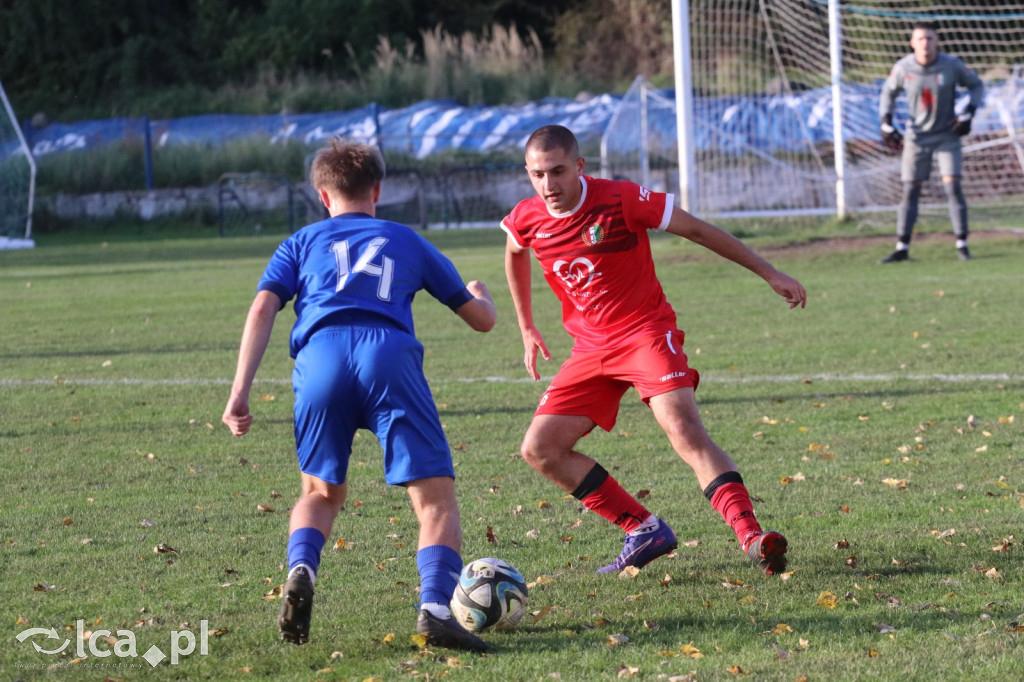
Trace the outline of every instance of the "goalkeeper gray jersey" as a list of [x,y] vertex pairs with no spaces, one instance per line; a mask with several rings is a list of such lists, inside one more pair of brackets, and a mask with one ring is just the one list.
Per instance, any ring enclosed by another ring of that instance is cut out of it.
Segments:
[[905,134],[907,138],[926,145],[937,143],[952,133],[952,128],[956,120],[955,103],[957,85],[968,89],[970,96],[970,104],[977,108],[982,104],[984,86],[977,74],[966,67],[962,60],[954,56],[940,52],[931,64],[923,66],[916,61],[914,54],[910,54],[896,62],[882,89],[879,112],[882,119],[893,112],[898,94],[902,91],[906,91],[908,107],[908,120]]

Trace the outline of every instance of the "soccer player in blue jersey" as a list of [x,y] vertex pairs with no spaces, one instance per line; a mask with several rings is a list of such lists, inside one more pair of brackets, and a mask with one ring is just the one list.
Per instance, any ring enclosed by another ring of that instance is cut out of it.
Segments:
[[294,428],[302,485],[301,495],[291,512],[287,575],[278,623],[282,639],[301,645],[308,640],[315,581],[321,552],[347,494],[346,475],[354,433],[359,427],[374,431],[383,449],[386,483],[405,487],[420,525],[417,561],[421,584],[417,631],[435,646],[484,651],[488,645],[459,625],[447,608],[462,570],[460,517],[455,494],[452,456],[422,368],[423,348],[414,333],[411,305],[416,292],[424,289],[478,332],[493,328],[496,314],[491,294],[481,281],[464,284],[454,265],[432,245],[409,227],[373,217],[385,174],[384,160],[376,147],[336,140],[315,155],[310,180],[331,217],[296,232],[276,249],[262,277],[244,327],[235,377],[222,420],[236,437],[246,434],[252,422],[248,399],[255,374],[267,347],[277,313],[293,298],[296,320],[289,341],[294,364]]

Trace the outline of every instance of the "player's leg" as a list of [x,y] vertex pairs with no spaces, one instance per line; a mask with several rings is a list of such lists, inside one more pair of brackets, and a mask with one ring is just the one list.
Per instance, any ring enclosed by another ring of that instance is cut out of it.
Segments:
[[960,139],[956,138],[939,147],[937,154],[940,173],[942,177],[943,187],[948,203],[948,208],[954,235],[956,239],[956,246],[958,257],[962,260],[971,260],[972,256],[968,248],[968,236],[969,232],[968,217],[968,209],[961,183],[962,163],[962,152]]
[[282,606],[278,619],[278,626],[282,639],[297,644],[308,642],[315,583],[323,547],[330,534],[334,519],[344,504],[347,490],[346,484],[331,484],[307,474],[302,474],[302,493],[292,510],[287,555],[289,571],[282,593]]
[[734,531],[743,549],[752,559],[764,549],[771,548],[771,566],[761,566],[763,557],[758,556],[754,562],[769,573],[780,572],[784,565],[785,539],[777,533],[763,534],[754,514],[748,493],[733,461],[709,436],[701,420],[694,395],[700,380],[700,374],[688,365],[688,359],[683,350],[685,336],[681,330],[670,330],[663,334],[637,339],[625,349],[621,349],[605,362],[606,370],[629,380],[649,407],[677,453],[693,470],[706,497]]
[[693,470],[700,486],[711,505],[733,530],[742,549],[754,562],[757,567],[769,574],[776,574],[783,571],[786,564],[785,555],[787,544],[785,538],[776,531],[763,531],[755,515],[748,491],[732,459],[713,441],[702,423],[694,396],[694,388],[683,387],[649,398],[649,404],[657,421],[668,437],[674,450]]
[[388,331],[373,354],[364,354],[360,372],[361,382],[376,396],[368,420],[383,449],[385,478],[389,485],[405,486],[420,526],[417,561],[421,589],[416,632],[426,636],[431,645],[483,652],[488,648],[485,642],[463,628],[450,614],[449,607],[463,564],[461,556],[462,535],[454,482],[454,467],[449,446],[439,418],[434,400],[422,371],[422,346],[410,335]]
[[927,179],[930,173],[932,154],[931,148],[920,147],[913,140],[905,140],[901,164],[902,198],[897,211],[897,246],[891,255],[879,261],[884,264],[908,260],[911,237],[917,220],[923,181]]
[[449,477],[434,477],[409,482],[406,487],[420,527],[417,557],[417,567],[420,578],[420,610],[417,621],[417,632],[426,636],[432,645],[474,651],[486,651],[489,647],[483,640],[466,630],[452,617],[449,606],[461,573],[463,562],[460,554],[462,540],[460,518],[455,494],[454,479]]
[[619,402],[629,383],[601,376],[599,367],[606,357],[603,353],[574,354],[561,368],[544,395],[521,445],[521,455],[530,466],[580,501],[585,507],[618,526],[627,534],[623,550],[613,563],[601,568],[598,572],[618,571],[628,566],[642,567],[654,559],[671,551],[678,545],[670,527],[650,512],[595,460],[575,449],[577,442],[597,425],[608,431],[614,428]]
[[315,584],[323,546],[330,535],[334,520],[345,502],[347,491],[345,479],[353,435],[358,425],[358,410],[344,409],[337,405],[336,395],[351,395],[351,376],[337,360],[339,344],[345,343],[347,332],[331,332],[318,333],[298,355],[293,373],[295,396],[294,410],[296,449],[302,480],[301,495],[291,511],[288,550],[289,573],[284,586],[278,624],[282,639],[298,644],[308,641]]

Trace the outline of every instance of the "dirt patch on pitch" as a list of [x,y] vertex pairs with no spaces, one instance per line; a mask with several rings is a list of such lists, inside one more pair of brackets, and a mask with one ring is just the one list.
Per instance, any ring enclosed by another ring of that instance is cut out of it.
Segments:
[[[809,255],[873,249],[877,247],[881,251],[886,251],[895,245],[895,235],[876,235],[822,239],[786,245],[768,246],[759,246],[756,250],[762,254],[782,254]],[[1014,229],[1012,230],[986,230],[971,232],[970,237],[971,243],[1001,239],[1014,238],[1024,240],[1024,229]],[[914,234],[913,244],[948,242],[951,247],[955,244],[953,234],[933,233]]]

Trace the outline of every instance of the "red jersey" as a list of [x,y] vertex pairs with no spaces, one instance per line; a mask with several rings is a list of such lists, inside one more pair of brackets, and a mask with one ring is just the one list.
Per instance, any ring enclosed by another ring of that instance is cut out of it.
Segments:
[[521,201],[500,224],[519,247],[533,249],[548,284],[562,302],[564,328],[575,340],[574,349],[584,351],[613,348],[636,334],[649,332],[660,334],[676,329],[676,317],[656,276],[647,229],[663,230],[668,226],[673,206],[673,195],[653,192],[634,183],[581,177],[582,195],[578,206],[565,214],[552,214],[539,196]]

